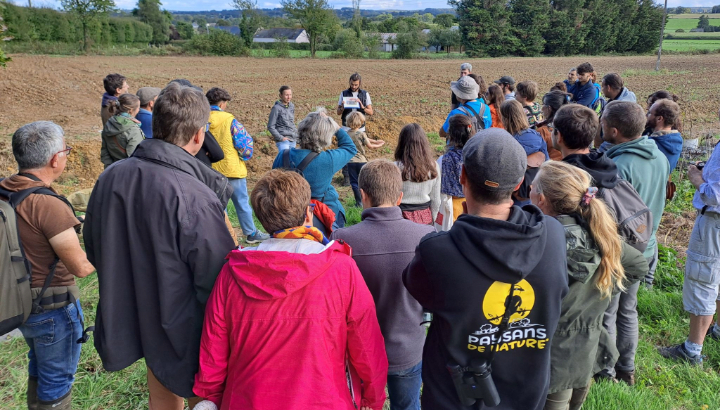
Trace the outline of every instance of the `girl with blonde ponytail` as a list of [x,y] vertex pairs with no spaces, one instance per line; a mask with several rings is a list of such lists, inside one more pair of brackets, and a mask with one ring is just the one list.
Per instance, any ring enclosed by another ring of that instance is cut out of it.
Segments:
[[552,342],[551,355],[551,382],[545,410],[579,409],[587,396],[596,358],[603,359],[613,354],[606,354],[600,344],[610,339],[602,322],[613,292],[624,290],[625,269],[631,269],[633,276],[642,276],[643,268],[647,271],[647,263],[641,253],[623,242],[617,232],[616,222],[605,203],[596,197],[597,189],[591,185],[592,179],[586,171],[563,162],[551,161],[542,164],[532,184],[530,200],[547,215],[556,219],[563,225],[566,234],[569,292],[562,302],[560,320]]

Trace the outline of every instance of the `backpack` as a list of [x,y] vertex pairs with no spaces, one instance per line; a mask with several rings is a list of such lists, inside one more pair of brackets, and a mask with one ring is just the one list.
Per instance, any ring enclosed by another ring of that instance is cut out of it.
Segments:
[[623,239],[631,246],[641,252],[645,251],[652,233],[653,221],[653,217],[651,212],[632,185],[627,181],[623,179],[619,179],[619,183],[613,189],[600,189],[598,193],[598,197],[604,200],[608,207],[613,211],[618,227],[618,232]]
[[[36,298],[32,300],[31,287],[31,282],[32,269],[29,261],[26,257],[20,238],[15,210],[19,204],[32,194],[46,195],[55,197],[67,204],[74,213],[73,207],[66,198],[45,187],[33,187],[13,193],[0,187],[0,195],[8,199],[0,201],[0,217],[3,221],[0,225],[0,256],[0,334],[5,334],[19,327],[26,322],[30,314],[37,314],[45,311],[41,304],[45,292],[52,282],[59,259],[56,255],[40,292]],[[81,320],[83,335],[77,343],[83,343],[89,339],[87,332],[94,330],[94,326],[85,329],[83,320],[78,310],[78,316]],[[35,176],[25,174],[20,174],[34,180],[38,180]],[[71,303],[76,303],[76,299],[69,293]]]
[[601,116],[607,103],[607,102],[604,98],[599,96],[596,100],[592,103],[590,108],[598,114],[598,116]]
[[477,131],[487,128],[483,117],[487,106],[481,103],[481,110],[479,114],[474,110],[471,106],[463,104],[457,108],[462,110],[466,116],[471,117],[471,122],[475,129]]

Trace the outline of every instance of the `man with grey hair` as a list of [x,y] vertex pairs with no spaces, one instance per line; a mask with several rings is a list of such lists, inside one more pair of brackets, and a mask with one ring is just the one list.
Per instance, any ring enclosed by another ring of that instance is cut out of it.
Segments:
[[433,317],[423,351],[422,378],[423,384],[422,407],[432,409],[460,409],[478,401],[490,407],[498,403],[471,393],[474,374],[485,372],[479,366],[485,363],[490,371],[502,409],[542,410],[546,401],[550,368],[550,345],[559,320],[562,299],[568,292],[564,230],[559,221],[545,215],[535,206],[513,206],[512,194],[521,184],[525,175],[527,156],[521,145],[505,130],[493,128],[478,132],[464,147],[460,182],[466,195],[465,210],[449,231],[429,234],[422,239],[412,260],[403,273],[403,281],[409,292]]
[[[660,223],[665,205],[666,183],[670,172],[668,160],[652,141],[646,136],[641,136],[646,124],[646,115],[642,107],[636,103],[628,101],[613,101],[606,105],[601,118],[601,124],[604,140],[612,144],[605,154],[617,164],[618,175],[632,184],[643,201],[652,212],[653,220],[652,233],[647,248],[643,253],[648,262],[649,270],[646,280],[651,282],[658,260],[658,253],[655,235]],[[638,282],[613,297],[605,314],[604,325],[611,336],[616,338],[616,343],[620,356],[614,367],[609,367],[602,371],[605,376],[616,377],[632,386],[635,382],[635,358],[638,342],[637,294],[640,283]]]
[[66,146],[62,128],[52,122],[40,121],[25,125],[17,130],[12,137],[13,154],[18,164],[19,173],[0,181],[0,193],[15,209],[19,237],[31,269],[31,293],[37,308],[19,328],[29,346],[27,403],[29,409],[48,410],[71,410],[71,391],[81,351],[81,343],[88,339],[84,336],[80,292],[74,278],[89,276],[94,270],[79,242],[76,230],[81,225],[69,203],[50,186],[63,173],[71,148]]
[[[332,184],[333,175],[344,167],[357,152],[355,144],[345,130],[339,127],[335,120],[327,115],[323,107],[316,111],[310,113],[298,124],[299,149],[293,148],[281,151],[275,159],[272,168],[284,168],[297,169],[303,175],[310,185],[312,198],[325,205],[334,213],[334,221],[324,221],[323,225],[330,230],[345,227],[345,211],[338,194]],[[331,145],[333,136],[337,137],[337,149],[326,149]],[[316,208],[316,215],[321,212]]]
[[210,111],[209,103],[201,91],[174,83],[168,85],[158,96],[153,112],[153,138],[141,142],[132,157],[109,166],[99,177],[88,205],[84,235],[88,258],[96,266],[100,285],[96,321],[95,345],[106,371],[120,371],[144,357],[147,368],[150,408],[157,409],[180,410],[184,408],[183,398],[188,398],[192,409],[198,400],[193,395],[194,376],[198,369],[200,340],[205,305],[226,256],[236,246],[225,224],[224,211],[232,192],[227,179],[193,157],[202,147]]
[[476,130],[492,128],[492,120],[491,111],[484,102],[478,101],[479,85],[474,79],[469,76],[463,76],[457,82],[452,82],[450,88],[453,94],[457,99],[458,103],[458,107],[451,110],[439,132],[441,137],[444,139],[449,131],[449,122],[451,117],[455,115],[465,115],[471,117]]
[[[461,78],[468,75],[472,73],[472,66],[471,64],[466,62],[467,63],[462,63],[460,67],[460,78]],[[458,107],[459,103],[455,94],[453,92],[451,95],[451,109],[454,109]]]

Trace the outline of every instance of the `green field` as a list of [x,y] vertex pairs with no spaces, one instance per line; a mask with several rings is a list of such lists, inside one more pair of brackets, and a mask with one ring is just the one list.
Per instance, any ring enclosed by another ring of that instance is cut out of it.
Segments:
[[[698,20],[699,16],[695,18],[682,18],[672,17],[667,20],[665,29],[666,33],[673,32],[678,29],[683,29],[687,31],[691,29],[697,28]],[[710,18],[710,25],[716,26],[720,26],[720,16],[716,15],[710,15],[711,17],[718,16],[718,18]]]
[[663,50],[672,51],[682,51],[705,50],[715,50],[720,49],[720,40],[677,40],[674,39],[670,40],[663,40]]

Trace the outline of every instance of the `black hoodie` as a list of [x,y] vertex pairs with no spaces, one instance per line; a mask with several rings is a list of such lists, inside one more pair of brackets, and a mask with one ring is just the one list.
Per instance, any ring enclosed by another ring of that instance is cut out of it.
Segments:
[[404,272],[403,279],[408,291],[434,316],[424,348],[422,376],[424,384],[422,409],[479,409],[483,406],[465,407],[461,405],[446,365],[451,362],[464,366],[487,359],[491,347],[497,343],[498,329],[511,283],[515,283],[516,312],[510,317],[510,327],[504,334],[492,364],[492,375],[501,399],[498,409],[543,410],[549,385],[551,339],[559,320],[561,300],[568,291],[564,230],[556,219],[544,216],[536,206],[529,205],[522,208],[514,206],[507,222],[462,214],[450,231],[427,235],[418,246],[414,259]]
[[599,188],[612,189],[618,184],[618,171],[615,162],[602,153],[592,151],[588,154],[572,154],[565,157],[562,161],[587,171],[593,179],[593,185]]

